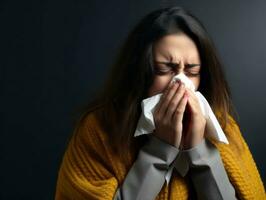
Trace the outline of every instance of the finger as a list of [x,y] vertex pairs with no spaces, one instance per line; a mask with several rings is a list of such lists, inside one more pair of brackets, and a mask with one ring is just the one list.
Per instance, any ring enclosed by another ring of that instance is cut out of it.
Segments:
[[156,106],[156,109],[155,110],[159,111],[162,103],[165,97],[166,95],[167,97],[167,95],[171,89],[174,85],[174,82],[170,82],[165,90],[161,96],[160,100],[159,101]]
[[186,90],[190,98],[191,100],[191,98],[195,100],[197,100],[197,98],[195,94],[195,92],[188,88]]
[[196,97],[196,99],[191,98],[191,96],[189,96],[188,103],[190,109],[193,114],[203,114],[201,108],[199,101]]
[[192,104],[190,105],[194,107],[193,111],[198,110],[202,111],[201,110],[201,108],[200,104],[199,99],[196,95],[195,92],[189,89],[187,89],[187,90],[189,97],[189,102],[187,103]]
[[166,110],[166,114],[165,117],[169,119],[172,119],[172,116],[176,109],[185,92],[185,88],[184,84],[181,84],[179,88],[177,90],[171,101],[170,101]]
[[162,100],[168,95],[172,87],[174,87],[176,84],[178,88],[179,84],[180,86],[181,81],[179,80],[172,80],[174,81],[170,81],[169,85],[168,85],[166,90],[163,94],[162,96]]
[[189,98],[187,94],[188,93],[184,93],[184,96],[183,94],[182,98],[177,106],[172,118],[176,126],[177,124],[178,126],[178,122],[179,124],[183,119],[184,112]]
[[179,84],[177,83],[175,83],[170,89],[162,100],[159,106],[159,108],[158,113],[162,113],[160,114],[164,115],[169,103],[173,97],[176,92],[177,88],[178,90]]

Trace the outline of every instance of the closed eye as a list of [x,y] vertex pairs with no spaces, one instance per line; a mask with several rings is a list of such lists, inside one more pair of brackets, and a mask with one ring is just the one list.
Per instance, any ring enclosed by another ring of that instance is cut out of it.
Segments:
[[[178,72],[179,70],[174,69],[176,68],[166,67],[161,67],[155,66],[154,71],[155,69],[155,73],[159,75],[163,75],[175,73],[177,74],[180,72]],[[184,72],[184,74],[188,76],[195,77],[200,75],[200,71],[198,70],[185,69]]]
[[175,71],[171,68],[163,68],[155,67],[155,73],[161,75],[167,74]]
[[[179,65],[179,63],[166,62],[160,61],[155,61],[155,63],[162,64],[163,64],[169,67],[173,68],[177,68]],[[192,68],[197,66],[201,66],[201,64],[185,64],[185,67],[188,68]]]
[[[179,69],[179,64],[177,63],[167,62],[159,61],[155,61],[155,63],[162,64],[163,64],[163,67],[161,66],[156,65],[155,68],[155,73],[159,75],[164,75],[172,73],[178,73]],[[185,64],[185,66],[184,73],[188,76],[192,77],[196,77],[200,75],[200,69],[194,67],[199,67],[202,65],[200,64]],[[196,69],[196,71],[194,70]]]
[[188,76],[195,77],[200,76],[200,73],[198,72],[195,73],[194,71],[194,73],[190,72],[186,72],[184,73]]

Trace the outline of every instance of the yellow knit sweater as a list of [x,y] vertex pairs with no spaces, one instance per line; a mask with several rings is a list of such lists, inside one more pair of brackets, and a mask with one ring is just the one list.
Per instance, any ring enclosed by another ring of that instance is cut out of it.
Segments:
[[[66,151],[59,171],[57,183],[55,200],[65,200],[69,199],[78,200],[92,200],[96,199],[103,200],[112,200],[117,188],[121,185],[126,176],[130,166],[134,161],[134,150],[129,150],[129,163],[123,163],[112,150],[106,134],[100,127],[94,114],[90,113],[86,118],[83,124],[73,135],[69,143]],[[211,141],[219,150],[221,157],[231,183],[232,183],[239,198],[247,200],[265,200],[265,190],[255,163],[248,147],[240,132],[239,128],[231,116],[230,122],[224,131],[229,141],[229,145],[213,141]],[[173,173],[171,180],[169,185],[165,184],[155,200],[183,200],[188,199],[191,186],[188,180],[182,177],[177,173]]]

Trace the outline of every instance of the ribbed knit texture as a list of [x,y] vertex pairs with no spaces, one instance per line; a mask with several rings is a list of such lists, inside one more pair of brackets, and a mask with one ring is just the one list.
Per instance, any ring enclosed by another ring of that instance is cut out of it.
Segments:
[[[107,134],[102,130],[93,113],[87,116],[85,121],[72,137],[65,152],[58,176],[55,200],[64,200],[68,199],[79,200],[112,200],[117,188],[120,187],[127,174],[129,167],[134,161],[134,150],[129,150],[129,163],[123,163],[113,151],[110,146],[110,142],[107,138]],[[265,200],[265,190],[255,163],[248,147],[235,121],[230,116],[230,122],[224,131],[229,141],[229,145],[221,143],[211,140],[211,141],[218,149],[229,178],[234,187],[239,199],[252,200]],[[188,199],[191,190],[191,186],[187,177],[183,178],[174,170],[169,186],[165,184],[155,200],[184,200]]]

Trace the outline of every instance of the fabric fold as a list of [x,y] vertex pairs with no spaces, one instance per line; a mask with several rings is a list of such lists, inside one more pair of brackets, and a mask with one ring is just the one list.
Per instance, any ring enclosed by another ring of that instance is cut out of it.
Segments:
[[[201,110],[203,114],[206,119],[206,126],[205,133],[207,137],[212,138],[217,141],[222,143],[229,144],[224,132],[221,127],[214,113],[211,108],[211,107],[206,99],[199,91],[195,91],[195,87],[192,81],[188,78],[182,73],[174,76],[171,82],[179,80],[184,83],[185,87],[195,92],[196,97],[198,98]],[[141,103],[142,112],[137,125],[134,135],[136,137],[144,134],[148,134],[152,133],[155,129],[155,125],[153,116],[156,106],[160,100],[162,93],[161,93],[145,99]],[[172,165],[166,175],[166,180],[168,184],[172,173],[173,167]],[[183,165],[182,169],[185,169]]]

